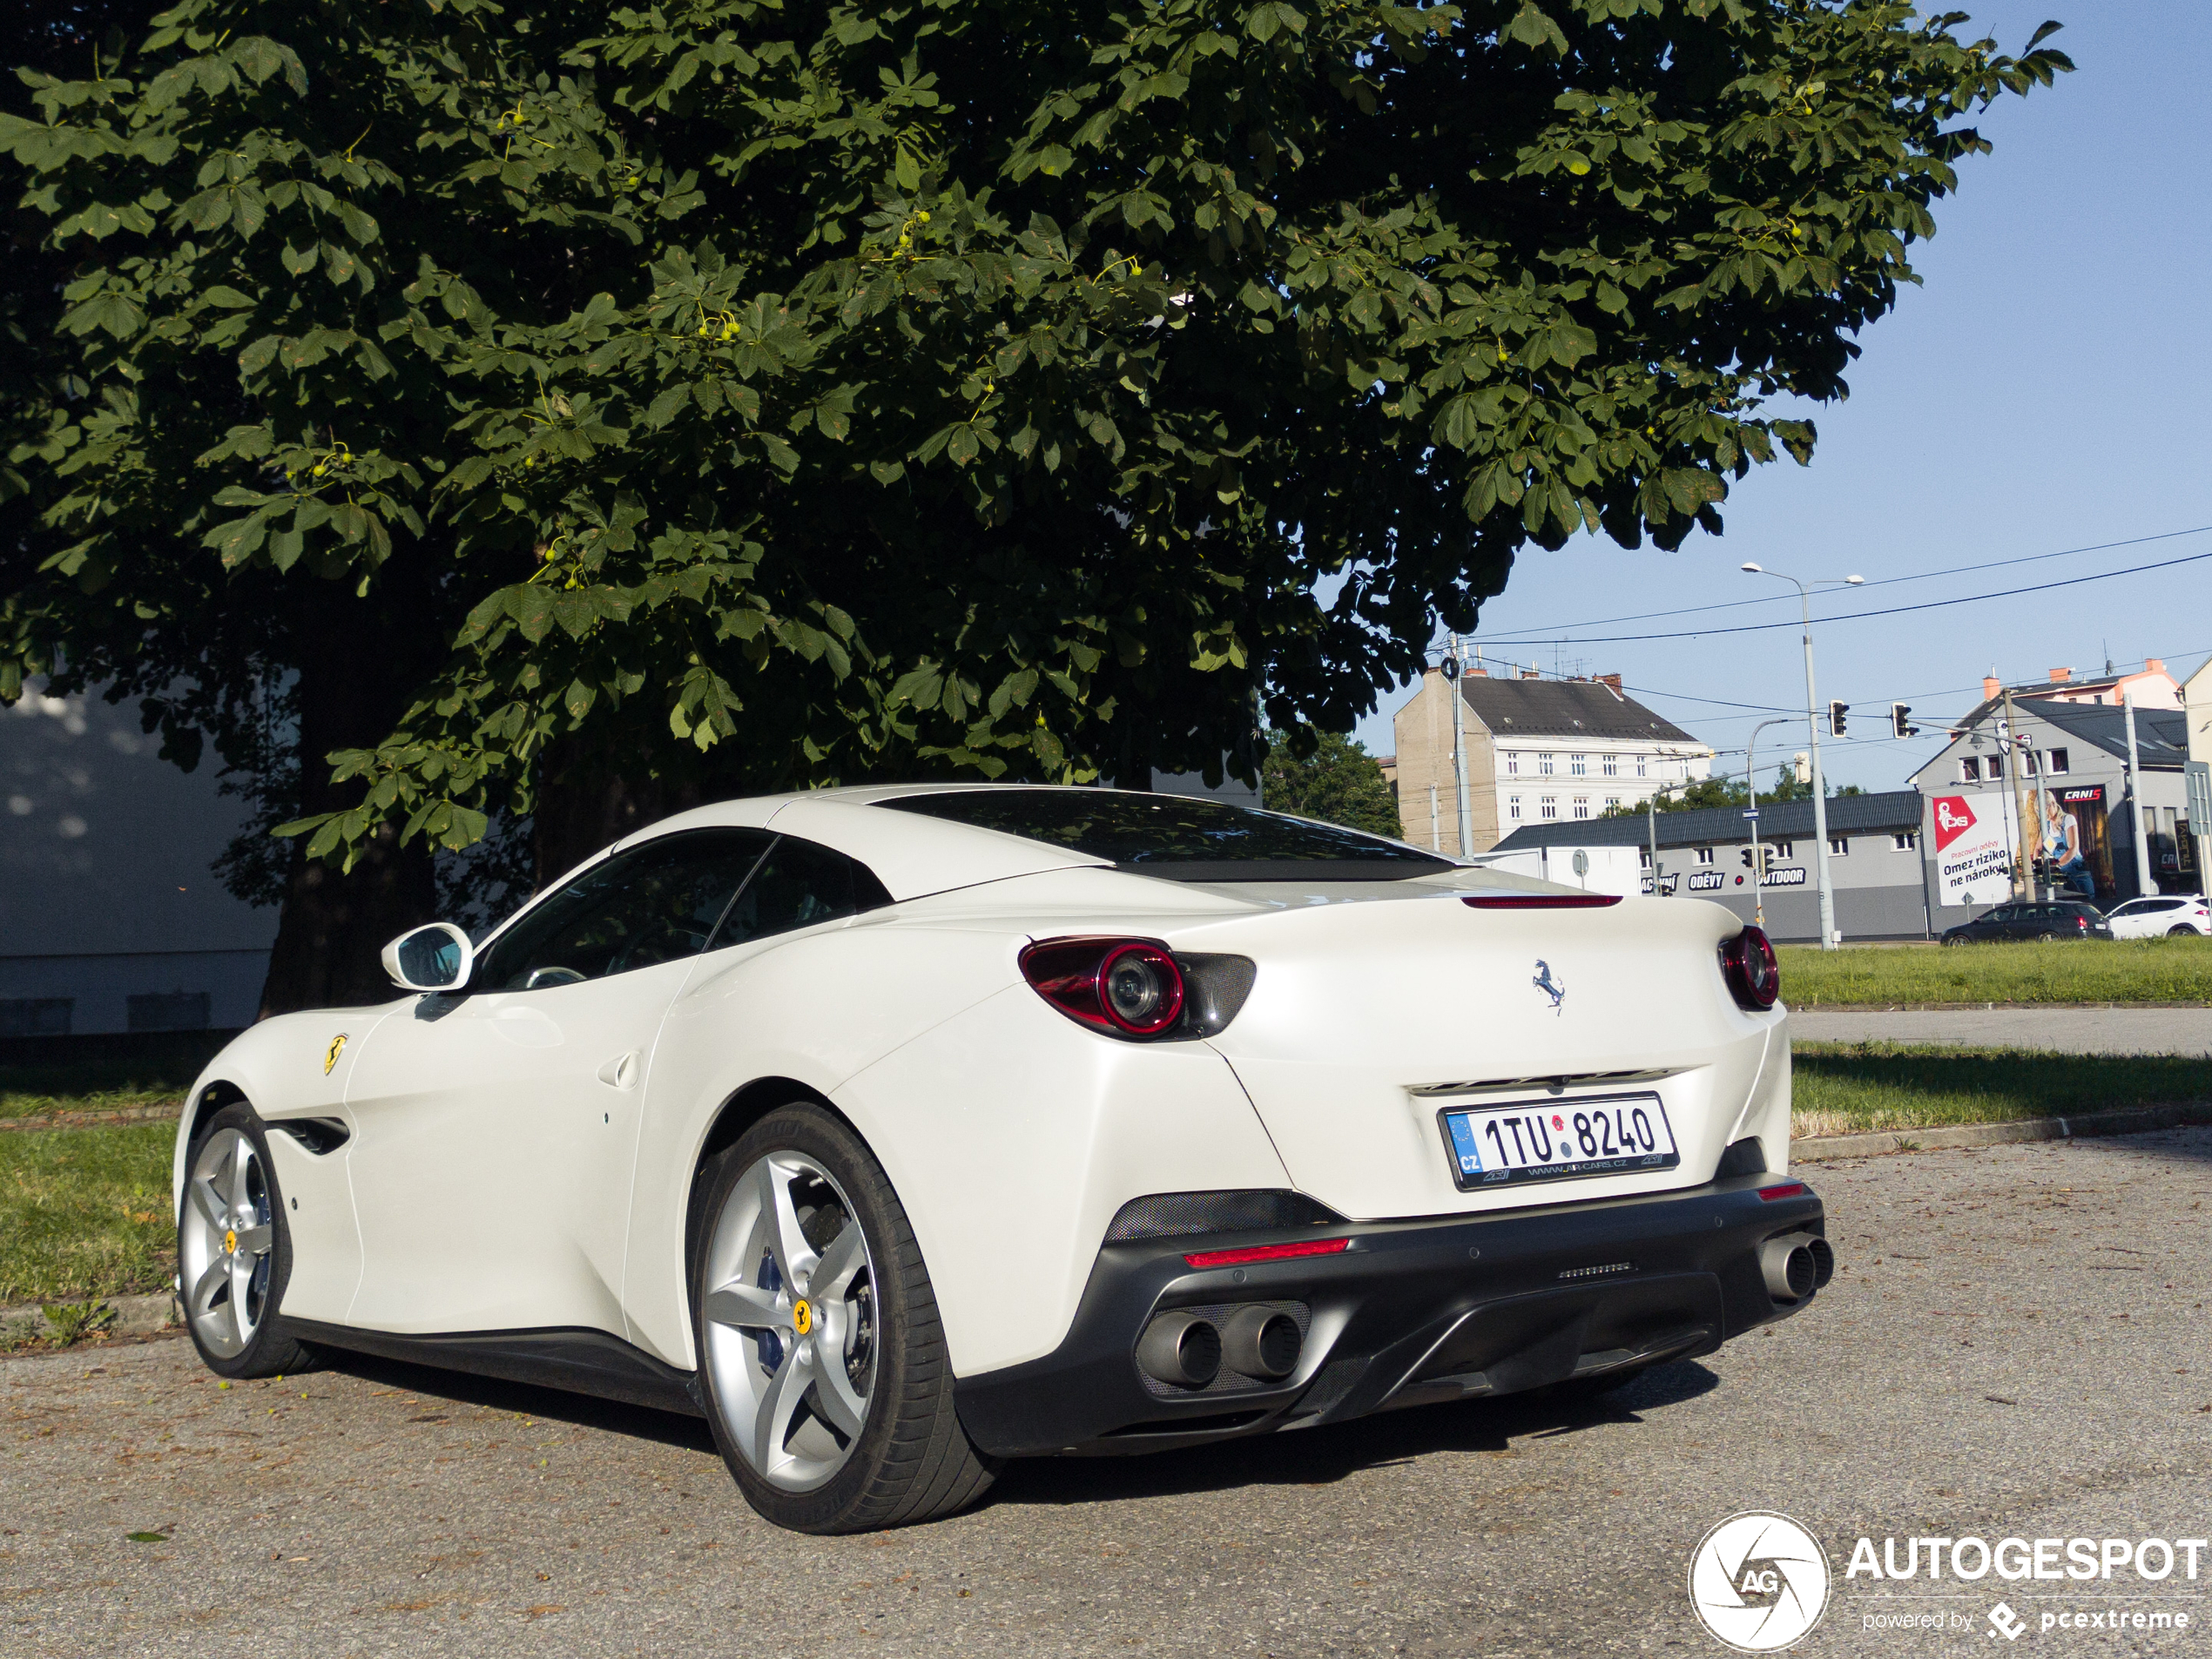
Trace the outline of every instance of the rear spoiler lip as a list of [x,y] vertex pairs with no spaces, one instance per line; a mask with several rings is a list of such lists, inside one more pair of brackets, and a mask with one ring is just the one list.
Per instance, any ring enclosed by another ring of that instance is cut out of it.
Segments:
[[1460,901],[1470,907],[1480,909],[1573,909],[1608,907],[1622,902],[1620,894],[1462,894]]

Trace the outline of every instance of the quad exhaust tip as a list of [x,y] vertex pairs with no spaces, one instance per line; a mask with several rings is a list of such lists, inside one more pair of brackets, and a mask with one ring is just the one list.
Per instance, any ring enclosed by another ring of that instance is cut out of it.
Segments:
[[1760,1262],[1767,1288],[1777,1301],[1797,1302],[1807,1298],[1832,1278],[1834,1264],[1833,1250],[1823,1237],[1801,1231],[1784,1234],[1768,1240],[1760,1248]]
[[1256,1379],[1272,1381],[1286,1377],[1296,1368],[1304,1340],[1297,1321],[1281,1310],[1249,1306],[1233,1314],[1225,1324],[1221,1339],[1223,1360],[1234,1371]]
[[1223,1354],[1222,1332],[1210,1320],[1187,1313],[1170,1312],[1153,1319],[1138,1342],[1136,1359],[1145,1372],[1164,1384],[1191,1389],[1202,1388],[1213,1380],[1220,1368]]

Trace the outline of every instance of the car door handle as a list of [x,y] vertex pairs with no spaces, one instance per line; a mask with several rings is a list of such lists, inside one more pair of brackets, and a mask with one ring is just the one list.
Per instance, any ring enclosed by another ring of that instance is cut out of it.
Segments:
[[634,1087],[638,1076],[640,1056],[634,1049],[608,1061],[596,1073],[600,1082],[618,1089],[627,1090]]

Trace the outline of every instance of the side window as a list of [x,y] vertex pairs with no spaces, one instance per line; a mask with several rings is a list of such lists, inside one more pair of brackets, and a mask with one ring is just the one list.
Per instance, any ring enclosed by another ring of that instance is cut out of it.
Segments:
[[890,904],[891,897],[868,869],[842,854],[816,844],[786,837],[779,839],[738,897],[711,941],[716,950]]
[[481,990],[529,989],[606,976],[687,956],[705,948],[733,896],[775,839],[765,831],[732,828],[681,832],[625,850],[585,870],[532,908],[491,946],[471,976],[471,988]]

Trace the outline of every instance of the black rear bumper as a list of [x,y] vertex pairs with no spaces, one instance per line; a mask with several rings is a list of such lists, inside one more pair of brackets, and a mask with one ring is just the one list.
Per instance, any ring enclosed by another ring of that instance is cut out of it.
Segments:
[[[1764,1200],[1759,1190],[1797,1184],[1757,1174],[1683,1191],[1443,1219],[1151,1240],[1103,1247],[1067,1338],[1049,1356],[958,1381],[955,1397],[962,1424],[976,1445],[997,1455],[1136,1453],[1237,1435],[1339,1422],[1383,1409],[1506,1393],[1712,1352],[1727,1340],[1804,1306],[1770,1294],[1758,1257],[1766,1240],[1793,1231],[1824,1235],[1824,1207],[1810,1189]],[[1138,1336],[1156,1313],[1184,1308],[1220,1312],[1250,1301],[1278,1305],[1298,1319],[1306,1336],[1296,1370],[1278,1384],[1224,1373],[1204,1389],[1182,1391],[1145,1377],[1133,1356]],[[1351,1241],[1342,1254],[1193,1270],[1185,1252],[1337,1237]]]

